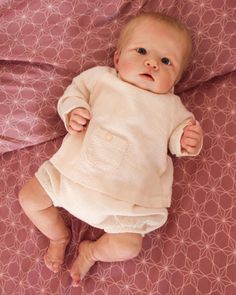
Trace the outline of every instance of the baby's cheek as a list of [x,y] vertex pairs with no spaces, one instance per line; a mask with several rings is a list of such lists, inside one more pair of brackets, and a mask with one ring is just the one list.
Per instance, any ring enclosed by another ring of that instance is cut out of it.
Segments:
[[128,62],[126,62],[122,64],[120,70],[121,71],[124,73],[130,73],[132,71],[133,67],[132,63]]
[[161,83],[161,88],[166,90],[167,92],[171,90],[174,87],[175,81],[170,75],[166,74],[167,75],[163,75]]
[[118,69],[119,75],[121,79],[125,81],[130,82],[130,81],[132,74],[133,68],[131,63],[127,62],[128,63],[123,63]]

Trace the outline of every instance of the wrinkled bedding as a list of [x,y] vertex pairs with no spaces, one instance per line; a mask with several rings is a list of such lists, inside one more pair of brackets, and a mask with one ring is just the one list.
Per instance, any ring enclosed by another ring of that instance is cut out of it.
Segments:
[[[98,1],[84,0],[78,1],[40,0],[36,1],[18,0],[5,0],[0,2],[0,193],[0,294],[32,295],[45,294],[75,294],[114,295],[118,294],[163,295],[196,295],[200,294],[229,295],[236,295],[236,163],[235,159],[236,143],[236,123],[235,119],[236,105],[236,4],[234,0],[191,1],[187,0],[172,1],[140,0]],[[176,89],[185,104],[195,115],[202,125],[204,132],[204,143],[202,153],[197,158],[173,158],[175,169],[175,180],[173,190],[173,198],[167,223],[161,228],[148,234],[144,239],[143,248],[139,256],[130,261],[114,263],[97,263],[78,287],[72,288],[68,269],[76,254],[78,241],[85,239],[95,239],[103,233],[78,220],[62,209],[60,209],[67,224],[73,229],[73,240],[68,248],[63,270],[58,274],[53,274],[44,266],[43,255],[47,247],[47,241],[31,223],[20,208],[17,197],[20,189],[26,181],[30,179],[42,162],[47,159],[57,150],[66,131],[56,111],[57,100],[75,75],[95,65],[112,65],[112,56],[120,29],[129,18],[139,12],[152,10],[163,12],[180,19],[192,30],[194,47],[192,64]]]

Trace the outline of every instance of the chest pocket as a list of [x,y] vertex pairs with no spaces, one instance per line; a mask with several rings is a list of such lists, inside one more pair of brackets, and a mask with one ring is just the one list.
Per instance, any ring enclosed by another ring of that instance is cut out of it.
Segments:
[[121,164],[128,146],[127,140],[123,138],[118,135],[98,126],[95,126],[87,138],[85,154],[88,162],[97,169],[104,171],[109,171],[118,168]]

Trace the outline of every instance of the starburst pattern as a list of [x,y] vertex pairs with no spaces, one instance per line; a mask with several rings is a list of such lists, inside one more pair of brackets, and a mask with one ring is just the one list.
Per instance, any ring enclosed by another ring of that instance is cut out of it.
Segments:
[[[30,295],[47,294],[136,295],[198,295],[202,294],[227,295],[236,294],[236,206],[235,191],[236,164],[235,157],[236,122],[235,85],[236,46],[235,21],[236,6],[234,0],[185,1],[143,0],[131,1],[123,0],[113,1],[63,0],[17,1],[7,0],[0,4],[0,67],[0,94],[0,184],[1,188],[0,205],[0,294]],[[67,255],[62,270],[59,274],[53,274],[44,266],[43,255],[47,247],[47,240],[30,222],[20,208],[17,197],[20,188],[36,171],[43,161],[49,158],[60,146],[65,130],[56,112],[56,104],[59,97],[75,75],[94,65],[112,65],[112,57],[120,30],[129,18],[141,11],[162,11],[183,21],[192,32],[194,45],[192,64],[176,89],[185,104],[201,123],[204,131],[204,145],[201,154],[196,158],[173,158],[175,169],[175,180],[173,188],[173,198],[167,223],[161,228],[148,234],[144,239],[142,251],[138,257],[129,261],[110,264],[98,262],[77,288],[72,288],[68,270],[76,254],[78,241],[86,239],[96,239],[102,234],[101,230],[95,229],[81,222],[62,209],[60,211],[67,224],[72,228],[73,238],[67,250]]]

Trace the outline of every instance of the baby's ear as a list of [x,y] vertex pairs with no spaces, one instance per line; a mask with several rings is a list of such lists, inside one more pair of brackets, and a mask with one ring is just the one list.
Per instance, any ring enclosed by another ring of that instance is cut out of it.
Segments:
[[118,71],[118,66],[120,54],[120,51],[116,50],[114,54],[114,65],[116,70]]

